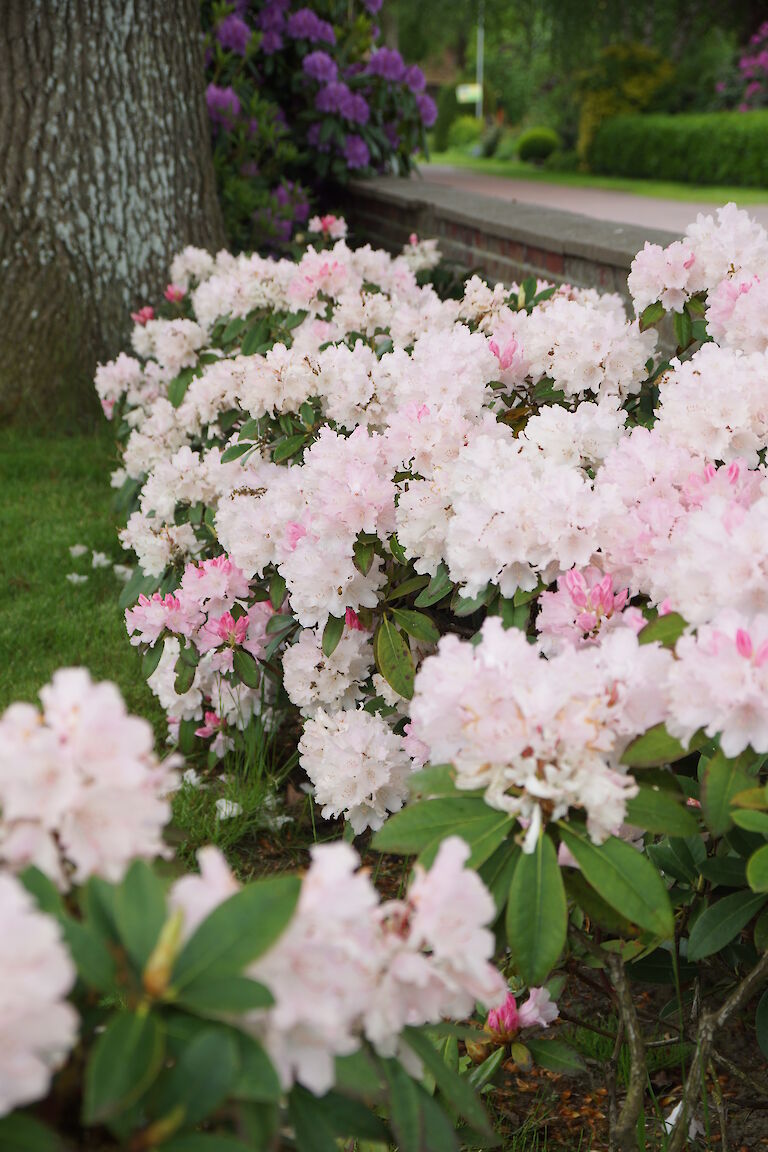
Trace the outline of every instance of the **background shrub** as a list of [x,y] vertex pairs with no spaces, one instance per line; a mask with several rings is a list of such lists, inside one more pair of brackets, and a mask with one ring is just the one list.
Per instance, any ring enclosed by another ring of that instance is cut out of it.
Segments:
[[517,140],[517,149],[519,157],[522,161],[542,162],[561,147],[561,141],[557,132],[550,128],[542,127],[536,127],[523,132]]
[[670,180],[702,184],[733,184],[759,187],[768,185],[768,111],[674,115],[619,116],[598,127],[589,150],[589,163],[593,171],[602,174]]
[[372,17],[377,5],[357,0],[309,0],[300,9],[267,0],[201,0],[208,86],[206,91],[219,189],[230,244],[236,248],[283,249],[290,246],[294,229],[306,225],[311,202],[322,209],[336,187],[351,178],[387,171],[402,175],[410,170],[414,153],[426,144],[425,130],[433,125],[438,110],[426,90],[425,75],[417,65],[406,65],[399,52],[378,44],[380,32]]
[[587,156],[595,132],[603,121],[620,115],[641,112],[648,108],[657,94],[674,74],[674,67],[654,49],[642,44],[612,44],[601,52],[592,67],[581,72],[577,78],[576,95],[579,105],[579,116],[577,149],[581,157]]
[[434,127],[433,140],[435,152],[445,151],[448,147],[448,137],[451,126],[459,114],[459,106],[454,85],[446,85],[440,89],[437,99],[437,117]]
[[456,118],[451,125],[448,134],[448,144],[450,148],[464,148],[476,143],[480,140],[484,129],[483,121],[471,115],[463,115]]

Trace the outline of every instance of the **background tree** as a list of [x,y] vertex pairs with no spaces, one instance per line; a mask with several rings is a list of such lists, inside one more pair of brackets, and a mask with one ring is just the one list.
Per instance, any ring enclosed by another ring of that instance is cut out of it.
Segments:
[[91,383],[96,360],[112,355],[124,344],[129,309],[156,297],[166,281],[170,256],[185,244],[220,247],[223,237],[211,156],[197,0],[4,0],[0,33],[0,351],[0,418],[18,417],[23,411],[38,419],[82,416],[93,409]]

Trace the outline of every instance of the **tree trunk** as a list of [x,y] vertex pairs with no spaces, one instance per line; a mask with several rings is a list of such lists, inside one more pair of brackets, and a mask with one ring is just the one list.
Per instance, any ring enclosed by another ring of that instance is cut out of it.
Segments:
[[92,376],[97,361],[113,355],[126,343],[130,310],[156,298],[167,281],[170,257],[187,243],[215,249],[223,243],[204,95],[204,72],[197,0],[2,0],[0,39],[0,416],[40,420],[80,417],[92,411]]

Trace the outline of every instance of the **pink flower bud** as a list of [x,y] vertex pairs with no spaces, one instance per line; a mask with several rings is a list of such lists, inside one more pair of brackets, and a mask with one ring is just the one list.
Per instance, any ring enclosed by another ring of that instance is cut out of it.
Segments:
[[179,286],[172,283],[169,283],[164,291],[164,295],[167,300],[172,303],[177,303],[181,301],[186,294],[185,290]]
[[515,997],[509,992],[504,1002],[500,1007],[489,1012],[486,1026],[488,1030],[500,1037],[505,1037],[515,1034],[519,1027],[519,1020]]

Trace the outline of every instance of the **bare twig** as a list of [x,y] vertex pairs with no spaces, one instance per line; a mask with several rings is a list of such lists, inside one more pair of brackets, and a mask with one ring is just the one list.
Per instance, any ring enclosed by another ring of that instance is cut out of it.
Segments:
[[715,1068],[712,1060],[710,1059],[708,1066],[712,1089],[716,1104],[721,1135],[721,1143],[720,1152],[728,1152],[727,1136],[726,1115],[725,1106],[722,1093]]
[[709,1061],[715,1035],[735,1013],[742,1008],[768,979],[768,951],[747,976],[735,989],[718,1010],[703,1013],[700,1017],[696,1047],[683,1092],[682,1105],[668,1145],[668,1152],[683,1152],[687,1140],[689,1120],[702,1080],[702,1074]]
[[615,1128],[615,1138],[619,1152],[636,1152],[637,1144],[636,1139],[637,1123],[643,1107],[647,1074],[645,1055],[645,1046],[623,961],[616,953],[608,953],[607,968],[618,999],[620,1012],[630,1056],[630,1068],[626,1095]]
[[[636,1126],[643,1107],[647,1074],[645,1055],[645,1045],[636,1010],[632,997],[623,961],[618,954],[603,949],[578,929],[570,928],[571,933],[584,949],[604,964],[618,1005],[621,1027],[618,1034],[612,1062],[614,1089],[610,1110],[613,1114],[610,1119],[610,1147],[618,1152],[636,1152]],[[615,1098],[615,1071],[619,1056],[622,1030],[629,1050],[630,1062],[627,1090],[622,1107],[616,1117]]]
[[715,1064],[723,1068],[731,1075],[760,1096],[768,1101],[768,1083],[762,1083],[746,1073],[730,1060],[715,1049],[713,1047],[712,1056]]

